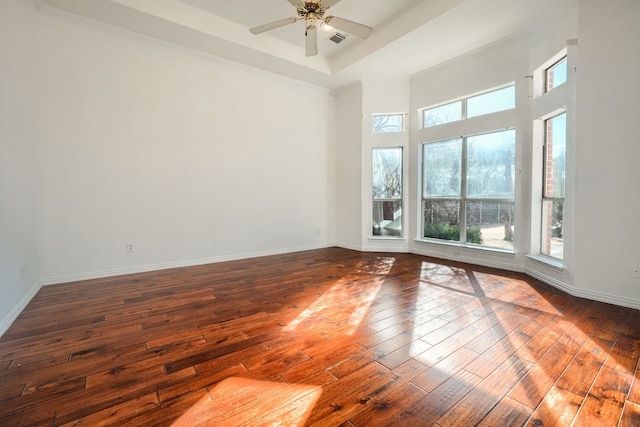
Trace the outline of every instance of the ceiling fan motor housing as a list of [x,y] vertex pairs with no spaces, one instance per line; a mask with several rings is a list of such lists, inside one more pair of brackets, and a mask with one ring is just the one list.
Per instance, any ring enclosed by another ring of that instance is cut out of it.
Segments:
[[313,25],[317,19],[323,19],[326,8],[319,2],[311,1],[307,1],[300,4],[297,8],[297,12],[300,17],[306,20],[309,25]]

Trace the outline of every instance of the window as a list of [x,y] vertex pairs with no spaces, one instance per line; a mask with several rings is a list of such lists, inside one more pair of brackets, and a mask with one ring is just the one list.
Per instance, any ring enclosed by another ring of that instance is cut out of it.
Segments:
[[442,124],[460,120],[462,119],[462,101],[458,101],[431,108],[423,110],[423,127],[426,128],[436,126]]
[[422,110],[423,129],[447,123],[488,114],[509,109],[515,108],[515,85],[511,85],[497,89],[492,90],[476,95],[464,97],[460,100],[451,102]]
[[372,235],[377,236],[389,236],[402,237],[403,175],[403,150],[400,146],[394,148],[374,148],[372,154],[372,176],[373,226]]
[[515,86],[513,85],[507,87],[489,92],[483,94],[468,98],[467,103],[467,118],[470,118],[491,113],[515,108]]
[[559,86],[567,81],[567,58],[566,56],[545,70],[545,86],[547,92]]
[[566,137],[567,133],[566,118],[566,112],[544,120],[544,134],[545,140],[543,154],[543,161],[544,169],[543,173],[541,243],[540,254],[563,260],[563,222],[565,189],[566,155]]
[[422,192],[423,238],[513,250],[515,195],[515,129],[422,144]]
[[372,117],[372,133],[399,133],[404,132],[404,114],[374,114]]

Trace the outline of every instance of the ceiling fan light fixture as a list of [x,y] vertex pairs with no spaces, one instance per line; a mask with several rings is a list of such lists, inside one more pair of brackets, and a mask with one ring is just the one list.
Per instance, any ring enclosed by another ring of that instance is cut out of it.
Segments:
[[[306,56],[313,56],[317,54],[317,22],[323,30],[328,31],[339,30],[356,36],[365,39],[371,34],[373,28],[346,19],[333,16],[325,16],[326,10],[341,0],[320,0],[314,1],[286,0],[296,8],[298,17],[286,18],[282,19],[255,27],[250,28],[250,33],[257,34],[287,25],[302,20],[306,21],[305,40],[305,50]],[[334,20],[333,26],[329,21]]]
[[334,16],[328,16],[324,18],[324,22],[336,29],[341,30],[348,33],[356,36],[360,38],[365,39],[370,35],[373,29],[371,27],[364,25],[342,18]]

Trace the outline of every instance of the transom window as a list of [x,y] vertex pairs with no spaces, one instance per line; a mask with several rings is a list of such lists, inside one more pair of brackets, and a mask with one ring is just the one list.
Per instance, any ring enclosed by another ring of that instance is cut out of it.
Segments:
[[565,56],[557,62],[545,70],[545,86],[547,92],[559,86],[567,81],[567,57]]
[[453,101],[435,106],[426,108],[422,110],[422,122],[423,128],[427,128],[447,123],[480,116],[496,112],[515,108],[515,85],[511,84],[508,86],[492,90],[476,95],[467,96],[459,100]]
[[374,114],[372,117],[372,133],[399,133],[404,132],[404,114],[400,113],[395,114]]
[[462,109],[463,105],[462,101],[456,101],[430,108],[423,110],[423,127],[426,128],[436,126],[442,124],[460,120],[463,118]]
[[467,112],[466,117],[470,118],[501,111],[515,108],[515,86],[512,85],[507,87],[471,97],[467,99]]

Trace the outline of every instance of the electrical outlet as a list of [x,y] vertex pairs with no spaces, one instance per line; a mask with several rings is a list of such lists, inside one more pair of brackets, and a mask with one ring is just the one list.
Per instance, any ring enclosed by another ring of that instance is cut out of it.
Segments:
[[129,243],[128,243],[126,244],[125,245],[125,251],[128,253],[132,253],[134,252],[134,248],[133,244]]
[[630,267],[631,277],[634,278],[639,278],[640,280],[640,265],[633,265]]

